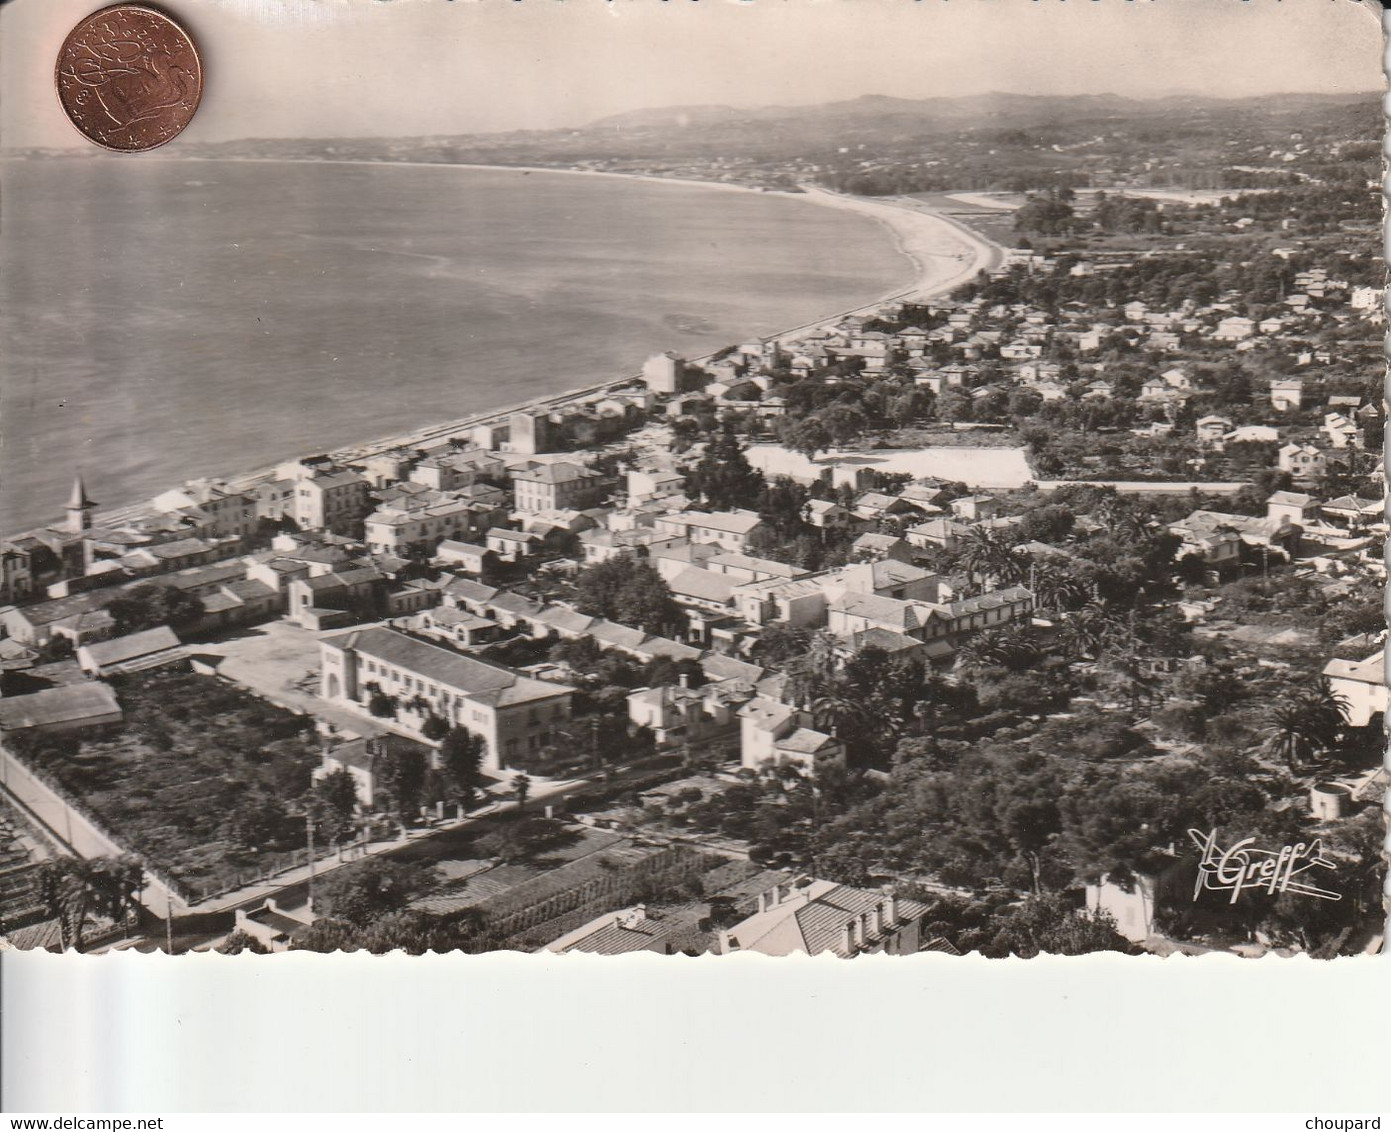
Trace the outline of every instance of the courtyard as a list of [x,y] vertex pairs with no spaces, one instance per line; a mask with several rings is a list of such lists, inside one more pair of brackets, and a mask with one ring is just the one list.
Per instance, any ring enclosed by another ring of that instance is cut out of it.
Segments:
[[369,717],[322,700],[318,695],[320,663],[319,640],[336,632],[313,632],[281,619],[247,630],[241,630],[211,642],[198,645],[197,651],[203,658],[211,654],[221,658],[216,667],[219,675],[274,703],[332,725],[338,732],[360,736],[381,734],[386,728]]

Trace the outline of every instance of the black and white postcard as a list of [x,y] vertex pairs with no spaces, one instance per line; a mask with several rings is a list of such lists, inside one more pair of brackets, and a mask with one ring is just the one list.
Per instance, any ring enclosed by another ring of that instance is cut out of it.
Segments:
[[0,915],[13,948],[262,955],[367,950],[688,955],[1373,955],[1383,944],[1385,537],[1380,37],[1359,5],[1048,5],[527,3],[163,3],[195,51],[116,11],[64,44],[90,0],[14,0],[4,6],[0,636]]

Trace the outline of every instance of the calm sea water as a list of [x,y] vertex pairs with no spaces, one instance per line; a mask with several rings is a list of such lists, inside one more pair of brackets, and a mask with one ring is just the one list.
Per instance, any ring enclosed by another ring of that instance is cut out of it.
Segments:
[[48,521],[60,513],[74,469],[82,469],[91,494],[107,507],[138,501],[191,476],[251,470],[300,453],[355,442],[636,370],[649,353],[670,348],[690,356],[868,301],[911,280],[913,270],[882,227],[861,216],[791,199],[607,178],[439,167],[188,161],[142,158],[13,162],[2,173],[4,224],[0,231],[0,502],[0,531]]

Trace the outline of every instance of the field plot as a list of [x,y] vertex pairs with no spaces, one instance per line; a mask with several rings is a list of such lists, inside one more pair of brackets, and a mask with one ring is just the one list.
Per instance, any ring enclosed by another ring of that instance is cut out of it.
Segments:
[[289,852],[302,848],[303,821],[291,814],[294,801],[309,788],[310,773],[320,759],[309,721],[213,678],[164,669],[113,680],[126,717],[119,727],[34,737],[12,736],[7,740],[27,763],[59,785],[106,829],[197,898],[282,866]]

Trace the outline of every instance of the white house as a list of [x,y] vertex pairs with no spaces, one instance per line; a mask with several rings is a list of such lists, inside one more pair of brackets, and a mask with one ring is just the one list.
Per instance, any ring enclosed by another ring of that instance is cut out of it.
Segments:
[[1245,442],[1264,443],[1271,443],[1278,442],[1280,438],[1279,430],[1271,426],[1259,425],[1247,425],[1237,427],[1225,435],[1224,441],[1228,443],[1241,443]]
[[1362,443],[1362,430],[1352,421],[1341,413],[1331,412],[1326,414],[1321,430],[1328,438],[1332,447],[1336,449],[1344,449],[1350,446],[1359,448]]
[[626,474],[626,487],[629,505],[680,494],[684,483],[684,476],[676,471],[659,469],[649,470],[629,469]]
[[1251,319],[1238,316],[1224,319],[1219,322],[1213,334],[1214,338],[1219,341],[1236,341],[1251,337],[1255,332],[1255,323]]
[[587,468],[567,461],[559,461],[554,463],[538,464],[512,473],[517,509],[522,512],[537,512],[569,509],[579,507],[588,502],[599,478],[598,474]]
[[1278,491],[1267,498],[1267,521],[1307,526],[1319,502],[1313,496],[1305,493]]
[[503,528],[493,528],[486,532],[485,537],[486,547],[502,561],[513,562],[530,555],[543,543],[542,537],[534,533],[519,531]]
[[1201,444],[1208,445],[1220,444],[1227,433],[1231,431],[1233,424],[1231,418],[1215,415],[1210,415],[1200,418],[1195,425],[1196,440]]
[[364,540],[373,554],[389,554],[405,556],[414,550],[432,551],[441,541],[457,539],[474,533],[479,524],[479,517],[474,505],[462,500],[447,500],[416,509],[393,507],[379,508],[364,519]]
[[435,552],[436,560],[453,568],[477,575],[486,573],[491,563],[492,553],[486,546],[447,539],[440,543]]
[[834,737],[812,729],[810,714],[775,700],[760,696],[748,702],[739,710],[741,762],[745,768],[757,770],[765,766],[795,765],[811,770],[824,761],[844,759],[844,747]]
[[659,744],[702,739],[739,726],[739,708],[754,696],[751,686],[736,681],[707,683],[699,689],[692,689],[683,684],[638,689],[627,696],[629,717],[632,722],[650,729]]
[[1323,474],[1327,465],[1327,456],[1313,445],[1289,443],[1281,448],[1278,455],[1278,465],[1281,470],[1291,473],[1296,479],[1313,479]]
[[659,516],[654,523],[657,531],[685,537],[695,544],[714,544],[735,552],[745,552],[752,534],[761,526],[761,519],[756,512],[741,510],[728,512],[682,511]]
[[1301,379],[1277,379],[1270,382],[1269,390],[1270,400],[1274,409],[1281,412],[1299,409],[1302,405],[1303,383]]
[[1373,716],[1387,712],[1388,690],[1385,680],[1385,654],[1384,647],[1360,662],[1337,659],[1330,660],[1323,669],[1323,676],[1327,678],[1334,693],[1344,698],[1346,706],[1346,719],[1349,726],[1366,728],[1372,721]]
[[180,488],[165,492],[153,499],[152,506],[161,513],[178,513],[188,517],[193,531],[202,537],[213,538],[243,537],[252,534],[257,524],[257,496],[253,493],[234,490],[222,481],[202,479],[186,483]]
[[1358,287],[1353,289],[1349,298],[1349,304],[1353,309],[1367,311],[1380,309],[1384,302],[1385,292],[1382,288],[1370,287]]

